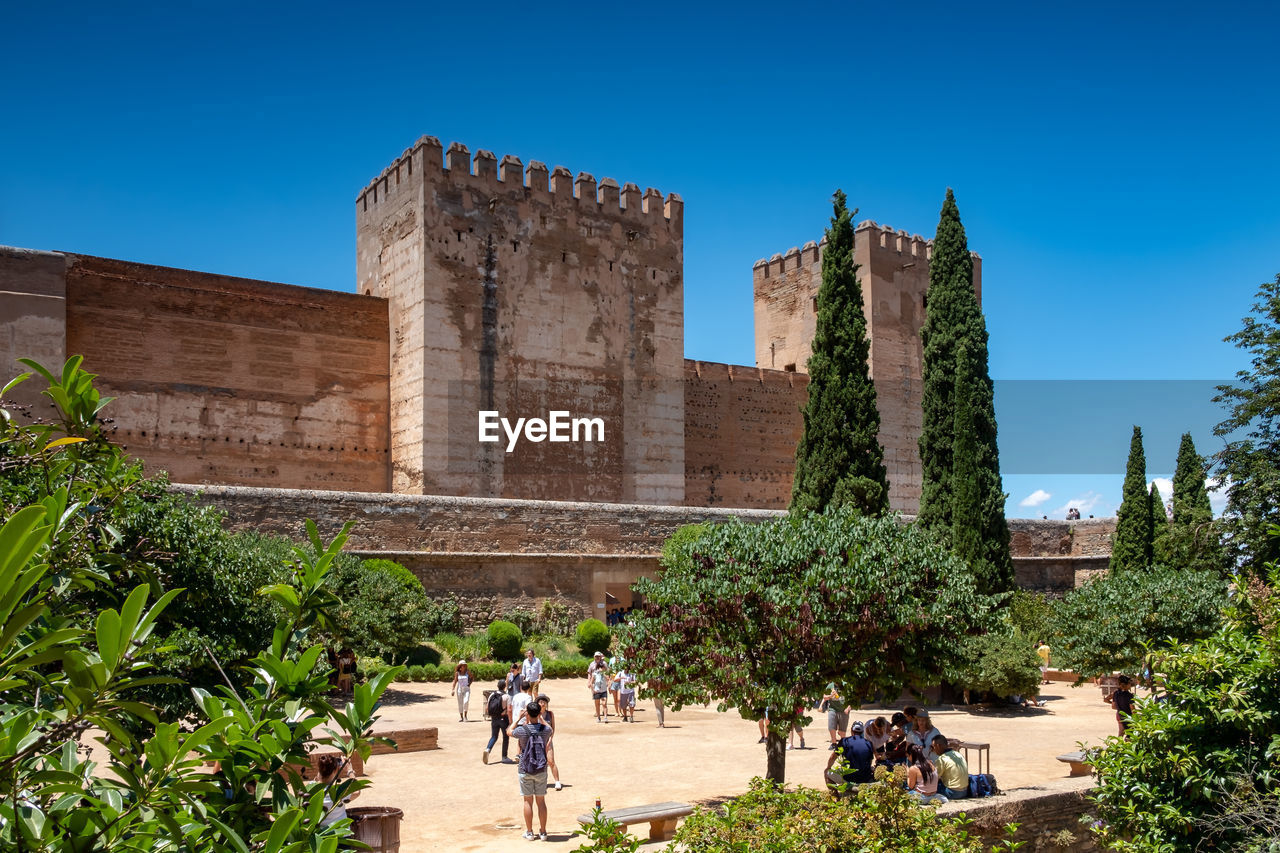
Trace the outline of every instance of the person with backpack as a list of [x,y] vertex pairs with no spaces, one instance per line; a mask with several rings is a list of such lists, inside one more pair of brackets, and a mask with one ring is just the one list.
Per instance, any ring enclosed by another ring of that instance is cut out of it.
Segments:
[[509,717],[509,698],[505,692],[505,679],[498,679],[497,688],[489,696],[486,707],[486,713],[490,716],[491,730],[491,736],[484,750],[482,759],[485,764],[489,764],[489,756],[500,734],[502,738],[502,763],[509,763],[509,736],[507,730],[511,721]]
[[[520,747],[520,757],[518,767],[520,794],[523,800],[523,812],[526,830],[523,836],[526,840],[540,839],[546,841],[547,806],[545,801],[548,767],[546,743],[553,731],[541,719],[542,706],[536,701],[527,706],[524,713],[527,721],[511,728],[508,734],[517,739]],[[533,810],[536,801],[540,829],[536,837],[533,831]]]

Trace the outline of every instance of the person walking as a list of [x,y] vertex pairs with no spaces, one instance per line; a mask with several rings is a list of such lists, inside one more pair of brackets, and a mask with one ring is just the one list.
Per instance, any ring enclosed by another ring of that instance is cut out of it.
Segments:
[[[607,690],[611,696],[614,710],[614,716],[622,717],[620,693],[621,684],[616,678],[610,680]],[[608,668],[610,673],[618,672],[622,667],[621,659],[615,655],[608,660]]]
[[596,651],[593,662],[588,666],[587,681],[592,694],[597,722],[607,723],[608,672],[602,652]]
[[[523,813],[526,829],[523,837],[527,840],[539,839],[547,841],[546,825],[548,812],[545,800],[547,785],[547,740],[551,734],[551,728],[541,721],[541,705],[535,701],[525,709],[526,722],[511,728],[509,735],[517,739],[520,747],[520,757],[518,769],[519,788],[523,803]],[[539,832],[536,836],[533,831],[533,814],[536,803],[539,822]]]
[[837,689],[834,683],[828,683],[826,692],[819,707],[827,711],[828,726],[831,743],[829,750],[836,751],[848,725],[849,716],[843,698]]
[[1116,717],[1120,737],[1125,737],[1129,726],[1129,718],[1132,712],[1134,695],[1130,689],[1131,679],[1126,675],[1121,675],[1118,679],[1118,688],[1112,694],[1109,701],[1116,712]]
[[502,763],[509,763],[509,736],[507,730],[511,722],[509,710],[510,697],[505,693],[505,679],[498,679],[496,688],[490,695],[487,701],[486,710],[490,718],[491,728],[491,736],[484,750],[482,759],[483,763],[488,764],[490,754],[500,734],[502,738]]
[[635,677],[623,667],[616,676],[616,680],[619,687],[618,691],[620,706],[620,711],[623,721],[635,722],[634,710],[635,706]]
[[547,740],[547,762],[554,784],[555,790],[559,791],[563,788],[555,759],[554,749],[555,719],[553,712],[549,710],[549,698],[545,693],[537,696],[537,703],[542,707],[542,721],[551,728],[552,734]]
[[537,657],[533,648],[528,648],[525,653],[525,660],[522,665],[521,673],[523,684],[530,685],[532,693],[537,694],[540,683],[543,679],[543,666],[541,660]]
[[466,660],[462,660],[456,665],[451,690],[451,695],[456,695],[460,722],[466,721],[469,707],[471,677]]
[[1040,668],[1042,676],[1042,684],[1049,684],[1048,671],[1050,667],[1051,653],[1050,647],[1047,643],[1042,641],[1037,648],[1037,656],[1041,659],[1041,664]]

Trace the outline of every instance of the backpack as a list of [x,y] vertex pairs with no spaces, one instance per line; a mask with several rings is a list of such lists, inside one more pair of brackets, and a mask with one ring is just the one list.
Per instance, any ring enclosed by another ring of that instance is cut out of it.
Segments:
[[521,726],[528,732],[527,739],[522,748],[518,768],[520,773],[529,774],[534,774],[542,772],[547,768],[546,748],[544,734],[550,731],[549,727],[540,723]]
[[971,798],[980,798],[992,796],[998,792],[998,787],[994,776],[990,774],[969,774],[968,795]]
[[496,692],[491,693],[487,701],[486,712],[490,718],[497,719],[503,715],[503,693],[494,691]]

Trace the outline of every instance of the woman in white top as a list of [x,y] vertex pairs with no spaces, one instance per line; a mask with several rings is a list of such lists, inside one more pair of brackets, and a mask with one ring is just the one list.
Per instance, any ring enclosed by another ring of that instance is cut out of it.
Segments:
[[455,672],[451,689],[451,695],[456,695],[458,705],[459,721],[465,721],[468,714],[471,678],[468,667],[467,662],[464,660],[459,662],[455,668]]
[[332,797],[332,787],[344,779],[354,779],[354,773],[348,760],[340,753],[326,753],[317,759],[318,780],[327,786],[324,801],[325,813],[320,822],[320,827],[328,826],[347,817],[346,804],[360,795],[358,791],[349,794],[335,803]]

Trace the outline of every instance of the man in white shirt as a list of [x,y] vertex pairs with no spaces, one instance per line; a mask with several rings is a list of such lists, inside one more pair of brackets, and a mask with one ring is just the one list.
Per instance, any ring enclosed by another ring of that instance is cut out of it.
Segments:
[[526,651],[521,673],[523,685],[531,685],[533,695],[536,695],[539,684],[543,678],[543,668],[540,659],[536,657],[533,649],[529,647]]

